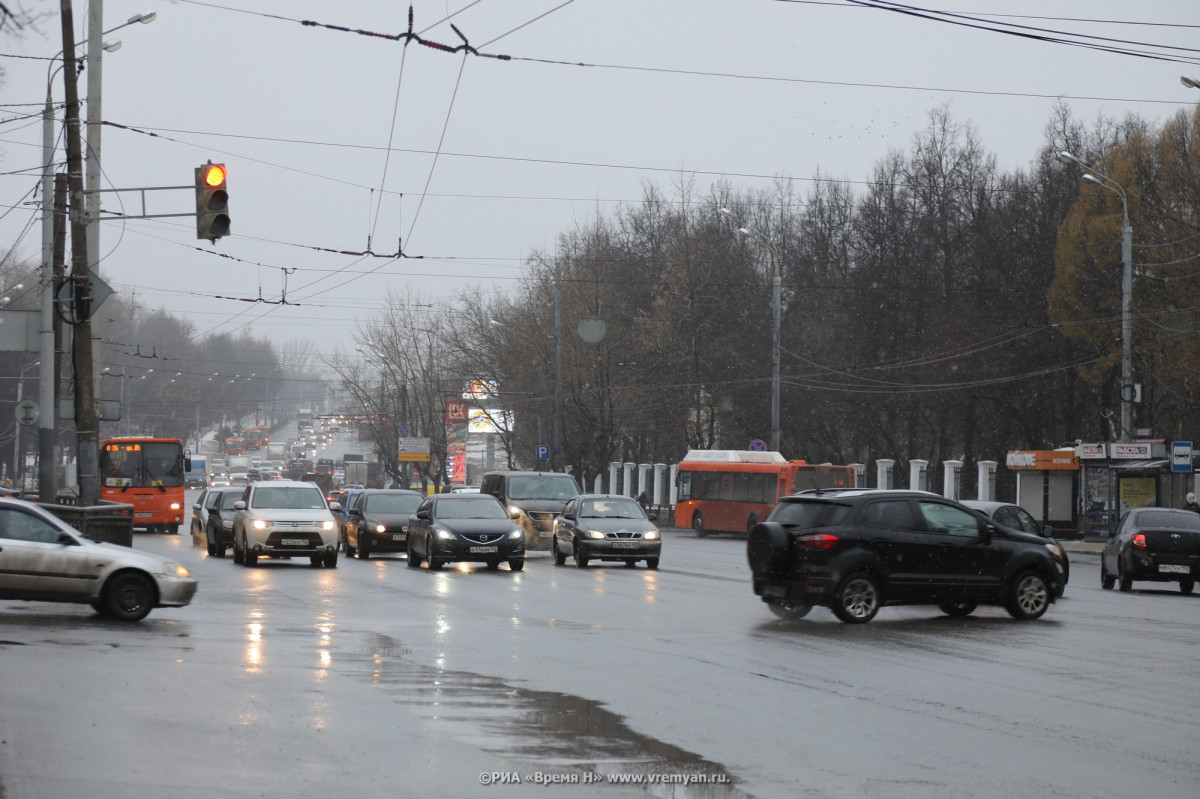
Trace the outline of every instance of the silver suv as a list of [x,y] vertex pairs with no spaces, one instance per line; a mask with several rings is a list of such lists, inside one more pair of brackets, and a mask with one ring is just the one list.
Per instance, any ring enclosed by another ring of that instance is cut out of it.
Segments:
[[233,527],[233,561],[248,566],[255,566],[259,557],[287,558],[308,555],[313,566],[337,567],[338,525],[331,510],[340,510],[338,503],[328,503],[316,484],[309,482],[272,480],[249,485],[242,499],[234,504],[235,513]]

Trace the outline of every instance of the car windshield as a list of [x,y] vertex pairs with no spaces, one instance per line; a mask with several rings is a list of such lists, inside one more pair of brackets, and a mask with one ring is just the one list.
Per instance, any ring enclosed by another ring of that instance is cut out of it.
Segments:
[[316,487],[306,486],[293,486],[291,487],[266,487],[258,489],[254,495],[252,504],[254,508],[303,510],[322,509],[326,508],[326,503],[321,493]]
[[393,494],[371,494],[366,497],[364,510],[367,512],[382,513],[412,514],[424,499],[421,495]]
[[782,502],[772,511],[767,520],[799,529],[807,529],[819,526],[840,523],[845,519],[850,509],[848,505],[823,501],[803,501],[799,502]]
[[477,499],[463,497],[459,498],[451,497],[440,499],[436,506],[436,516],[443,519],[506,519],[507,515],[503,507],[493,498],[488,496]]
[[603,499],[589,500],[582,503],[580,516],[588,518],[611,518],[644,519],[645,515],[640,506],[633,499],[623,498],[616,498],[612,499]]
[[516,476],[510,478],[509,489],[509,499],[514,500],[568,500],[578,495],[579,491],[573,478],[566,474],[547,474],[538,476]]
[[1200,515],[1190,511],[1181,511],[1175,512],[1163,510],[1140,512],[1135,521],[1137,527],[1142,529],[1155,528],[1175,529],[1195,531],[1200,531]]

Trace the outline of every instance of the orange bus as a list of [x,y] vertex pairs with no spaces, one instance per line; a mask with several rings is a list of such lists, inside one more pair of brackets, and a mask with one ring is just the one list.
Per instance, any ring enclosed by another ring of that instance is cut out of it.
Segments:
[[767,516],[783,496],[814,488],[850,488],[855,486],[855,472],[852,466],[814,465],[802,460],[788,461],[780,453],[730,450],[692,450],[678,463],[675,520],[676,527],[692,527],[700,537],[712,532],[744,533]]
[[184,518],[184,493],[185,475],[190,469],[190,460],[178,439],[131,436],[102,440],[100,450],[101,499],[134,505],[134,527],[153,532],[177,533]]
[[223,455],[243,455],[245,448],[245,441],[240,437],[231,437],[224,440]]

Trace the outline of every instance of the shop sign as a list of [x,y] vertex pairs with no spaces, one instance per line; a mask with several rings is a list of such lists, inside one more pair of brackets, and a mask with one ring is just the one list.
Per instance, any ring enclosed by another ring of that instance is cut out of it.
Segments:
[[1053,451],[1009,451],[1006,456],[1006,465],[1009,469],[1018,470],[1037,470],[1041,471],[1062,470],[1077,470],[1079,465],[1078,459],[1073,451],[1061,450]]
[[1078,446],[1078,457],[1081,459],[1105,459],[1107,456],[1107,448],[1105,443],[1083,443]]
[[1112,459],[1152,459],[1152,443],[1109,443],[1109,457]]

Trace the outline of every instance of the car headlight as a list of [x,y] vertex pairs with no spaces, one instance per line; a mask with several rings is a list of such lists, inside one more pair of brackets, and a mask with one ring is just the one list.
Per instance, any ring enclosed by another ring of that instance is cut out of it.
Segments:
[[335,521],[331,519],[322,522],[322,529],[326,531],[330,531],[335,529],[336,525]]
[[1063,551],[1059,545],[1055,543],[1048,543],[1044,545],[1051,553],[1057,557],[1063,557]]
[[584,537],[591,539],[603,539],[606,537],[604,533],[599,531],[592,530],[584,531]]
[[386,532],[387,528],[384,524],[376,524],[374,527],[375,532],[382,533]]
[[257,530],[265,530],[268,526],[268,521],[260,519],[255,519],[252,523],[252,527]]
[[644,534],[644,540],[657,540],[659,537],[659,531],[649,531]]
[[164,573],[169,575],[172,574],[180,578],[188,578],[190,574],[189,570],[183,566],[172,562],[164,563]]
[[518,528],[511,531],[508,536],[511,539],[518,539],[524,536],[524,532],[522,529]]
[[444,530],[438,530],[436,533],[437,538],[440,540],[456,540],[456,537],[454,533]]

